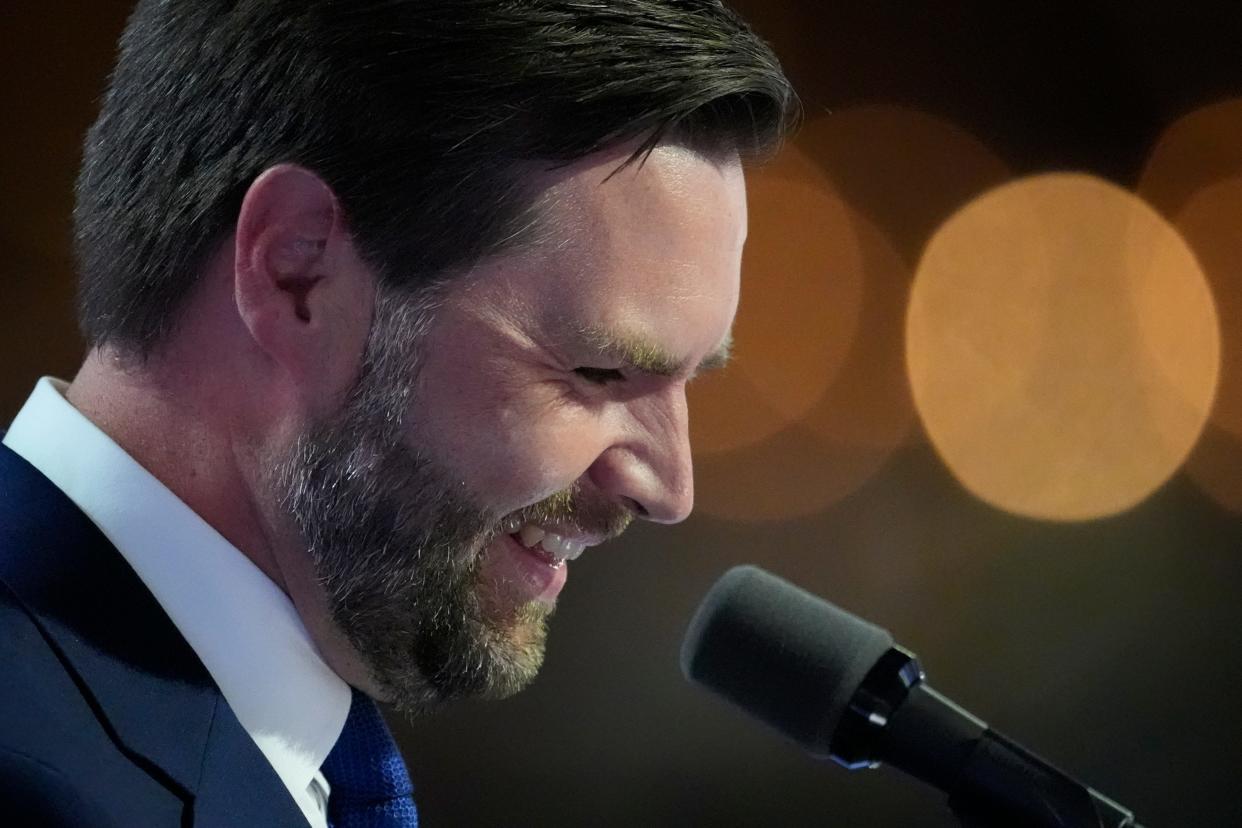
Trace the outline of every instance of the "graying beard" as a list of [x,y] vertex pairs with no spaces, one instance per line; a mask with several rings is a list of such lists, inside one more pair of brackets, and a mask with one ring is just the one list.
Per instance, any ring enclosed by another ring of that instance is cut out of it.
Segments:
[[432,461],[402,447],[418,372],[418,345],[428,329],[436,302],[383,293],[377,296],[374,320],[359,378],[349,393],[341,416],[303,435],[275,475],[282,506],[304,537],[335,621],[365,660],[376,681],[397,707],[414,713],[449,698],[474,695],[507,695],[526,682],[532,653],[511,655],[483,621],[476,592],[479,549],[492,538],[495,518],[473,508]]

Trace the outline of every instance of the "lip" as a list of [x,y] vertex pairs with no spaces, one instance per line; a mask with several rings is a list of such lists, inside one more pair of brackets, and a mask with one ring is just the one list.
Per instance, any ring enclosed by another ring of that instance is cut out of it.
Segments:
[[535,601],[552,605],[567,581],[568,562],[555,568],[543,557],[523,546],[509,535],[501,534],[490,545],[484,565],[484,573],[509,600],[516,604],[523,604]]

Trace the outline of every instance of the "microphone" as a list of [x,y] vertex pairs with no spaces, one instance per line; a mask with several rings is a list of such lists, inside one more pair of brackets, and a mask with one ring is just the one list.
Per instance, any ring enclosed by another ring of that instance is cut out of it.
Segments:
[[788,736],[817,758],[830,758],[852,770],[891,765],[947,793],[949,808],[966,827],[1000,828],[1139,828],[1132,813],[989,728],[985,723],[927,685],[922,668],[914,655],[896,645],[889,632],[755,566],[739,566],[728,571],[709,591],[691,621],[682,646],[681,665],[686,678],[718,694]]

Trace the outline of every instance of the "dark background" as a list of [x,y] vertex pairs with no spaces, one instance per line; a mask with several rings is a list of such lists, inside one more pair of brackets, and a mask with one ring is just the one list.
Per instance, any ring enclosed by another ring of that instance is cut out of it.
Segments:
[[[425,824],[484,826],[843,826],[952,825],[938,794],[885,769],[856,775],[816,761],[683,682],[676,664],[680,635],[698,599],[718,574],[733,563],[756,562],[883,624],[920,655],[934,685],[1004,731],[1135,810],[1147,827],[1242,825],[1236,778],[1242,767],[1242,720],[1237,701],[1242,651],[1242,520],[1184,472],[1122,515],[1063,524],[1016,517],[992,507],[960,487],[914,423],[868,465],[851,446],[814,444],[787,430],[738,452],[705,454],[698,468],[706,507],[682,527],[641,529],[575,564],[553,625],[545,671],[529,691],[505,703],[466,705],[397,729],[409,762]],[[783,58],[813,120],[880,111],[905,113],[906,121],[861,117],[876,133],[816,157],[828,175],[863,207],[909,264],[940,221],[973,196],[1007,179],[1045,171],[1086,170],[1133,188],[1163,131],[1186,114],[1242,93],[1238,16],[1204,3],[1062,2],[749,0],[735,4]],[[0,13],[0,98],[4,128],[0,156],[0,354],[0,421],[13,416],[38,375],[72,376],[82,352],[72,319],[73,270],[68,245],[71,188],[82,134],[91,120],[129,3],[112,0],[67,4],[7,0]],[[939,165],[920,131],[894,129],[920,113],[986,146],[991,160],[956,163],[947,150]],[[1211,424],[1199,446],[1238,480],[1227,434]],[[806,472],[808,459],[823,469],[867,468],[845,483]],[[900,342],[901,331],[880,326],[867,331],[873,340]],[[776,503],[774,510],[724,508],[731,497],[743,503]],[[1242,145],[1242,133],[1220,128],[1219,142]],[[1225,161],[1215,176],[1242,174]],[[851,405],[848,386],[831,405]],[[789,489],[770,499],[773,480]],[[832,496],[806,499],[818,485]]]

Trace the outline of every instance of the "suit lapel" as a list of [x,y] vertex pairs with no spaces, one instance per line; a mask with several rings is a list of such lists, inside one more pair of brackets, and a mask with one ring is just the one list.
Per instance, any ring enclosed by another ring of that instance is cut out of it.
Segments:
[[0,445],[0,576],[31,613],[67,668],[78,676],[83,691],[118,744],[138,764],[194,805],[195,826],[251,825],[305,827],[307,823],[268,762],[242,728],[204,666],[121,555],[84,514],[46,478],[10,449]]
[[277,828],[308,828],[306,820],[265,758],[242,727],[225,701],[220,696],[216,715],[203,757],[202,773],[194,810],[194,828],[234,828],[238,826],[273,826]]

